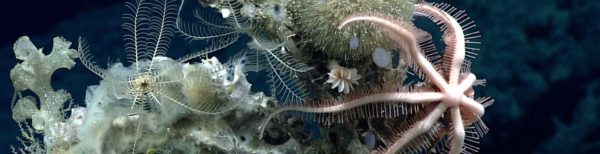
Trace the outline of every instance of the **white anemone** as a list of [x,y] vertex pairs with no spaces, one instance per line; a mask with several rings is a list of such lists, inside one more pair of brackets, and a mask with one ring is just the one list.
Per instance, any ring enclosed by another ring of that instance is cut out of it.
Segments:
[[332,84],[331,89],[338,88],[338,92],[342,92],[346,94],[353,88],[352,85],[354,84],[358,84],[357,80],[361,79],[361,75],[357,74],[357,70],[354,68],[350,69],[345,67],[339,66],[336,61],[332,61],[329,66],[330,70],[328,74],[329,78],[326,82],[326,83],[330,83]]

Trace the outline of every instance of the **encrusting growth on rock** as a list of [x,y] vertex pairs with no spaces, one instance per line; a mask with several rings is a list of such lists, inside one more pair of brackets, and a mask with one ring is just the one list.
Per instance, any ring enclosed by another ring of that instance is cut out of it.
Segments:
[[[124,52],[127,58],[124,62],[109,63],[107,69],[96,65],[90,46],[94,44],[80,37],[76,49],[70,49],[72,43],[61,37],[54,38],[52,52],[46,55],[25,36],[18,39],[13,46],[16,59],[21,61],[11,70],[10,75],[15,91],[12,102],[12,116],[21,130],[21,148],[12,148],[13,153],[296,153],[478,153],[478,140],[489,131],[481,119],[486,108],[495,101],[489,97],[477,97],[475,87],[486,83],[471,72],[471,59],[475,57],[480,36],[473,21],[462,11],[443,3],[428,3],[421,0],[257,0],[251,1],[229,0],[201,0],[197,1],[175,0],[135,0],[125,5],[128,13],[124,14]],[[80,58],[82,66],[102,79],[95,85],[86,85],[85,100],[73,100],[67,90],[53,90],[51,83],[53,73],[60,68],[69,69],[76,65],[75,58]],[[191,44],[210,45],[175,60],[167,56],[171,42],[179,34]],[[420,29],[412,20],[414,16],[424,17],[439,25],[442,33],[443,52],[439,52],[430,33]],[[230,53],[219,54],[219,58],[209,55],[229,47],[237,52],[224,61],[222,56]],[[244,49],[239,50],[235,44],[239,40]],[[295,113],[283,117],[281,113]]]

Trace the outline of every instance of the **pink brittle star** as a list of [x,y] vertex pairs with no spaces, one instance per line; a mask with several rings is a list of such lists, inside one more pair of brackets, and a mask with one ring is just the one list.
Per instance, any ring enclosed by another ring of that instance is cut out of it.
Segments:
[[[403,91],[372,94],[341,103],[330,103],[326,105],[317,107],[291,106],[283,107],[273,112],[261,126],[261,137],[267,122],[278,113],[286,111],[298,111],[314,113],[329,113],[338,112],[373,103],[382,102],[398,102],[410,104],[429,104],[433,102],[440,102],[421,120],[416,122],[406,130],[400,133],[386,148],[378,151],[384,153],[394,153],[406,146],[417,137],[431,130],[448,110],[451,123],[451,142],[450,153],[459,153],[463,151],[465,138],[465,127],[478,120],[485,112],[483,103],[492,103],[492,99],[473,99],[473,94],[472,86],[479,84],[475,75],[467,71],[470,63],[465,63],[465,56],[468,50],[478,50],[465,45],[469,43],[479,44],[471,39],[480,37],[477,32],[465,34],[465,30],[474,27],[474,22],[463,22],[469,19],[464,13],[446,4],[416,4],[414,14],[427,17],[439,24],[444,32],[443,40],[446,46],[440,63],[435,63],[430,56],[431,49],[425,49],[422,43],[430,40],[431,36],[426,32],[415,27],[412,23],[398,20],[377,14],[360,14],[351,16],[342,21],[337,29],[341,29],[354,22],[363,21],[370,23],[378,30],[389,35],[400,47],[399,52],[404,51],[408,53],[404,58],[419,75],[424,78],[426,82],[438,89],[434,91]],[[443,10],[454,12],[453,16]]]

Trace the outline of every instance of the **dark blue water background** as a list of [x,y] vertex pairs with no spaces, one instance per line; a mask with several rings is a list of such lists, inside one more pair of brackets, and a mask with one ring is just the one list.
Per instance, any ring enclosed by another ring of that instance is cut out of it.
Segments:
[[[473,71],[478,77],[487,79],[487,86],[476,89],[479,95],[491,96],[497,100],[494,105],[486,109],[484,120],[491,130],[484,138],[480,146],[482,153],[600,153],[600,88],[600,2],[595,0],[457,0],[449,2],[460,9],[464,9],[476,22],[483,35],[481,51],[473,66]],[[13,92],[9,77],[9,70],[17,63],[11,46],[17,38],[23,35],[28,35],[38,47],[44,47],[46,53],[50,51],[52,36],[63,36],[74,42],[79,35],[87,38],[93,54],[100,65],[106,67],[106,63],[119,61],[124,55],[121,36],[123,32],[119,25],[123,22],[120,17],[124,10],[123,3],[116,0],[65,0],[43,1],[24,0],[3,2],[0,6],[1,27],[0,32],[0,120],[1,124],[0,153],[10,153],[10,145],[18,145],[15,138],[19,135],[18,127],[11,117],[10,102]],[[86,86],[98,84],[99,79],[80,65],[70,70],[60,70],[51,78],[54,89],[65,89],[72,94],[75,102],[83,103]],[[201,44],[190,45],[178,38],[172,46],[168,54],[173,58],[202,48]],[[223,61],[226,56],[235,53],[243,43],[238,43],[235,48],[215,54]],[[249,76],[256,86],[264,86],[257,77]]]

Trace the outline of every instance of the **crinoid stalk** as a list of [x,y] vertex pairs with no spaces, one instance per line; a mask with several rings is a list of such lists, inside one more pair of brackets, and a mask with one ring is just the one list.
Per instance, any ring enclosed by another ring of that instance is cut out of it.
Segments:
[[[261,126],[261,134],[269,120],[279,113],[287,111],[300,111],[320,114],[325,116],[325,122],[345,122],[357,117],[371,118],[383,115],[387,118],[403,115],[411,116],[397,127],[395,133],[391,135],[384,141],[385,145],[380,147],[377,151],[383,153],[410,152],[420,152],[434,148],[439,151],[447,152],[455,154],[463,152],[468,153],[477,152],[478,148],[472,144],[478,143],[478,139],[486,133],[488,129],[481,121],[480,117],[484,115],[484,108],[494,101],[488,97],[474,99],[473,86],[483,84],[484,80],[477,80],[475,75],[470,72],[470,61],[465,59],[465,55],[475,55],[474,51],[479,50],[470,45],[481,43],[474,40],[480,37],[479,32],[473,30],[474,24],[463,12],[446,4],[436,4],[422,3],[414,5],[414,15],[425,16],[441,26],[445,48],[442,57],[432,47],[430,34],[419,29],[409,22],[372,12],[350,15],[339,24],[338,29],[343,30],[350,25],[359,22],[365,22],[370,23],[372,28],[390,37],[399,47],[398,52],[407,52],[404,58],[415,72],[431,87],[427,88],[407,88],[403,85],[397,85],[396,90],[367,90],[373,92],[364,92],[351,95],[341,100],[333,99],[318,101],[312,105],[302,105],[286,106],[274,111]],[[418,104],[420,110],[413,114],[401,110],[392,105],[409,106]],[[360,108],[366,108],[371,110],[364,110]]]

